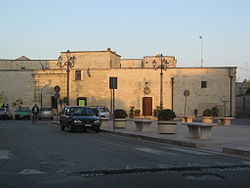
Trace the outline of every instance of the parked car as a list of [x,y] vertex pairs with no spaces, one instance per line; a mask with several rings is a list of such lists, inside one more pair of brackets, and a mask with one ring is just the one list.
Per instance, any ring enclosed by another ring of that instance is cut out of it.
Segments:
[[64,130],[66,126],[69,130],[71,132],[75,129],[83,129],[84,131],[88,130],[92,130],[96,132],[98,132],[100,131],[101,121],[99,117],[95,116],[95,115],[91,109],[92,108],[87,107],[71,106],[66,106],[60,114],[59,119],[61,127],[61,130]]
[[52,108],[41,108],[39,114],[38,113],[38,118],[39,120],[44,119],[49,119],[53,120],[53,112]]
[[91,110],[92,109],[96,116],[102,119],[110,119],[110,112],[108,108],[107,107],[99,106],[90,106]]
[[9,109],[9,108],[2,107],[1,109],[0,107],[0,119],[12,119],[12,115]]
[[27,107],[22,107],[18,108],[15,112],[15,118],[16,120],[21,119],[31,119],[31,112],[29,108]]

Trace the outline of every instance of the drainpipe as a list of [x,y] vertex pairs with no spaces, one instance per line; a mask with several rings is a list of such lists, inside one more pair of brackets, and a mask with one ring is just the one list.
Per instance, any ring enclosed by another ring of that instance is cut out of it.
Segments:
[[171,91],[172,89],[171,94],[171,107],[173,111],[174,108],[174,77],[171,77]]

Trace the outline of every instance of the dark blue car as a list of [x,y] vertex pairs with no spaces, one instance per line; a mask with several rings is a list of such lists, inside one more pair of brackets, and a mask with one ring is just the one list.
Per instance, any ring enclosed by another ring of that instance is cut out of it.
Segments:
[[101,121],[99,117],[95,116],[95,115],[91,109],[87,107],[71,106],[66,106],[60,114],[60,118],[59,116],[61,128],[62,131],[65,130],[65,127],[69,129],[70,132],[77,129],[81,129],[84,131],[88,130],[92,130],[96,132],[98,132],[100,131]]

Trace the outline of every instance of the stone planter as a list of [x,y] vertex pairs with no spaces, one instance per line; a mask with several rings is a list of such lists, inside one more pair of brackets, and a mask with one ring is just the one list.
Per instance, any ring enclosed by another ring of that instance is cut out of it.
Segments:
[[171,121],[158,121],[158,133],[161,134],[175,134],[177,130],[177,122]]
[[209,124],[213,122],[213,117],[211,116],[203,116],[202,118],[202,122],[205,123]]
[[122,128],[120,129],[125,128],[126,128],[127,124],[127,119],[125,118],[115,118],[114,121],[114,127],[117,128]]
[[188,123],[193,122],[193,117],[189,116],[184,116],[182,119],[183,124],[184,123]]

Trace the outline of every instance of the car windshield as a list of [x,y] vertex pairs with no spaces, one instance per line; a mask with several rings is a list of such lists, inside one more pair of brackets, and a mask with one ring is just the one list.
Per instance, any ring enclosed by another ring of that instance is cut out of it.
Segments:
[[88,108],[84,108],[81,107],[77,108],[71,108],[70,111],[71,115],[82,116],[93,116],[94,114],[92,110]]
[[105,107],[101,107],[100,110],[102,112],[109,112],[109,110]]

